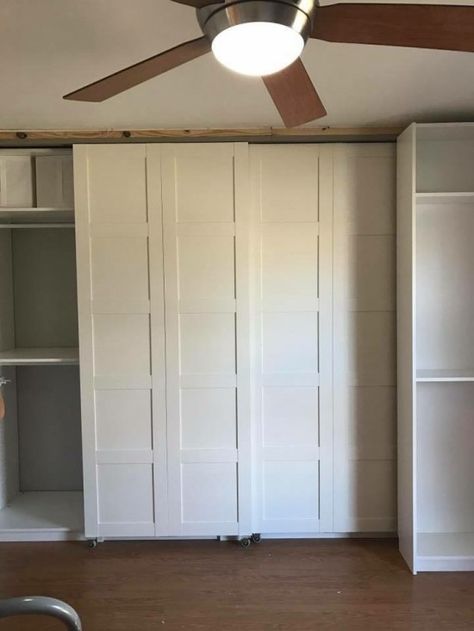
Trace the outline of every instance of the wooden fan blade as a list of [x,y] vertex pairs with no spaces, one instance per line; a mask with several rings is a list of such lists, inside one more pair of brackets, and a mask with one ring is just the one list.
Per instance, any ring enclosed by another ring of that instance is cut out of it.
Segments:
[[299,58],[291,65],[278,73],[262,77],[263,81],[279,112],[286,127],[297,126],[315,119],[324,117],[327,113],[302,62]]
[[395,4],[336,4],[315,8],[314,25],[311,37],[332,42],[357,43],[474,52],[474,6]]
[[186,42],[142,61],[68,94],[63,97],[64,99],[81,101],[100,102],[170,70],[205,54],[209,52],[211,48],[209,41],[205,36]]
[[197,9],[213,4],[220,4],[224,2],[224,0],[171,0],[176,3],[181,4],[193,7]]

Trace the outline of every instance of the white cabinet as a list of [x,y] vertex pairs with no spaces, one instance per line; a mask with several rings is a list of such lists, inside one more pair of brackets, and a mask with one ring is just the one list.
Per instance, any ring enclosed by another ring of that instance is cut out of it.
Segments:
[[76,147],[75,154],[84,453],[86,500],[86,536],[238,535],[242,531],[249,535],[250,492],[248,282],[246,199],[247,146],[219,145]]
[[244,145],[177,145],[162,147],[162,163],[166,344],[169,535],[227,535],[250,534],[248,508],[250,504],[249,468],[249,387],[248,284],[248,215],[247,193],[248,147]]
[[331,351],[332,275],[332,164],[330,147],[298,146],[251,146],[252,321],[252,378],[255,457],[254,462],[255,493],[253,522],[255,531],[274,534],[332,532],[332,355]]
[[[48,190],[51,179],[63,177],[54,171],[63,163],[73,164],[70,150],[0,150],[0,380],[6,382],[0,389],[6,410],[5,418],[0,420],[0,540],[46,540],[80,538],[83,532],[81,440],[76,287],[76,261],[72,204],[65,214],[62,199],[50,199],[48,208],[38,208],[38,189]],[[34,169],[44,158],[52,161],[47,175]],[[72,191],[72,173],[64,178]]]
[[[86,537],[245,536],[257,531],[270,536],[323,536],[327,533],[395,530],[394,397],[394,150],[389,146],[249,145],[242,143],[97,145],[74,148],[76,205]],[[348,242],[353,246],[350,256],[344,251]]]
[[[163,326],[161,218],[159,199],[160,163],[149,156],[145,144],[127,147],[99,146],[95,147],[79,146],[74,150],[81,376],[85,498],[85,533],[87,537],[114,536],[155,536],[155,528],[162,527],[161,521],[155,518],[154,493],[159,493],[160,485],[154,486],[155,467],[164,469],[165,463],[159,460],[160,448],[154,449],[154,432],[159,425],[164,403],[163,390]],[[166,434],[156,435],[158,446]]]
[[399,398],[399,515],[400,549],[413,572],[436,570],[474,570],[474,468],[471,451],[474,438],[474,290],[472,283],[474,223],[474,179],[472,167],[474,156],[474,124],[441,124],[437,125],[411,125],[398,140],[399,187],[398,200],[398,298],[399,320],[398,336]]

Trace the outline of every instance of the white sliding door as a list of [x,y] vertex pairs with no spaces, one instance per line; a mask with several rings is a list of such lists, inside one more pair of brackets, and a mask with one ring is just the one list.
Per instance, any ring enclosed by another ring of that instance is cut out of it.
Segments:
[[169,535],[234,535],[249,532],[250,487],[249,482],[249,376],[247,214],[248,147],[236,144],[169,145],[162,148],[165,289],[166,321]]
[[[79,146],[74,151],[76,206],[81,377],[84,457],[85,525],[86,536],[151,536],[158,532],[166,531],[166,480],[165,455],[164,433],[164,369],[160,169],[159,156],[152,155],[147,164],[147,147],[143,145]],[[155,515],[155,493],[157,497],[157,510]]]
[[331,293],[332,273],[331,269],[332,181],[331,150],[316,146],[251,146],[253,265],[253,368],[252,379],[255,428],[255,459],[254,530],[263,533],[312,533],[332,530],[332,510]]
[[334,528],[336,532],[394,532],[396,528],[396,260],[395,252],[396,212],[396,157],[393,143],[339,145],[334,148],[334,324],[334,463],[336,474],[334,482],[335,511]]

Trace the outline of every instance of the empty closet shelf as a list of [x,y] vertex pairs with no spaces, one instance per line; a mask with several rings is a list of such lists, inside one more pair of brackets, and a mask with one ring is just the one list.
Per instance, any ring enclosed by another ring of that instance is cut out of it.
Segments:
[[10,226],[35,225],[41,226],[43,223],[47,226],[51,224],[74,225],[74,211],[71,207],[62,209],[56,208],[0,208],[0,225]]
[[447,370],[443,369],[418,369],[416,375],[417,382],[465,382],[474,381],[474,369],[451,369]]
[[16,348],[4,351],[0,351],[0,365],[7,366],[38,365],[74,365],[79,363],[79,352],[77,348],[62,347],[64,348]]

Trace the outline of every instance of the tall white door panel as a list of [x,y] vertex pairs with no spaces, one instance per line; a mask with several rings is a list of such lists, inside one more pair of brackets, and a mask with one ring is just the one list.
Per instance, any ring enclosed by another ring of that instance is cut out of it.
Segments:
[[253,330],[252,406],[254,423],[254,531],[265,533],[312,533],[332,530],[332,452],[331,359],[331,261],[332,185],[331,150],[315,146],[285,146],[251,146],[252,246],[253,293],[251,298]]
[[161,225],[161,188],[159,155],[148,156],[146,145],[115,146],[79,146],[74,149],[81,373],[84,458],[85,520],[86,536],[149,536],[166,531],[166,479],[165,442],[157,440],[161,430],[164,436],[164,358]]
[[393,144],[386,143],[337,145],[334,149],[334,276],[337,281],[334,286],[334,467],[337,472],[334,483],[335,508],[334,527],[336,532],[394,532],[396,527],[396,285],[395,233],[396,229],[396,156]]
[[247,225],[247,145],[229,144],[207,145],[170,145],[162,148],[165,292],[166,320],[169,535],[234,535],[249,532],[250,485],[249,480],[249,375]]

